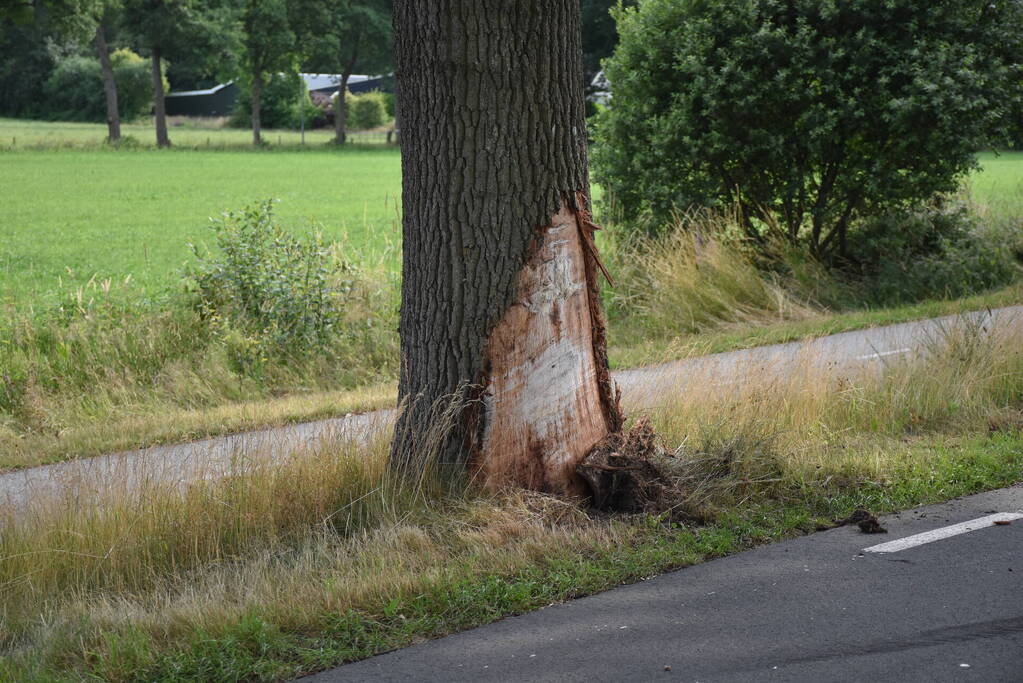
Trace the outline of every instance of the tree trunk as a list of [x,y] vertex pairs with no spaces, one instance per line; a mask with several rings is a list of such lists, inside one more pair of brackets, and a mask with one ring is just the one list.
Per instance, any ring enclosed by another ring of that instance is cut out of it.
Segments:
[[[395,3],[395,50],[403,144],[403,273],[399,397],[404,407],[396,428],[390,461],[398,470],[418,472],[435,456],[446,477],[463,473],[482,479],[491,489],[513,486],[570,494],[587,493],[574,467],[602,437],[621,428],[621,413],[608,371],[593,232],[587,211],[588,186],[578,0],[400,0]],[[453,397],[457,410],[444,416],[453,427],[442,440],[436,437],[438,408]]]
[[95,39],[100,63],[106,103],[106,117],[108,128],[108,141],[112,143],[118,143],[121,137],[117,90],[115,82],[103,24],[98,22]]
[[263,79],[261,74],[253,74],[251,93],[251,118],[253,141],[254,146],[259,146],[262,144],[261,133],[261,94],[263,86]]
[[162,78],[161,51],[159,47],[153,46],[151,56],[154,99],[154,112],[157,146],[163,148],[172,146],[167,131],[165,99]]
[[335,106],[335,136],[334,143],[340,145],[345,144],[347,133],[347,120],[348,108],[347,101],[345,96],[347,92],[347,84],[351,74],[346,71],[341,76],[339,89]]

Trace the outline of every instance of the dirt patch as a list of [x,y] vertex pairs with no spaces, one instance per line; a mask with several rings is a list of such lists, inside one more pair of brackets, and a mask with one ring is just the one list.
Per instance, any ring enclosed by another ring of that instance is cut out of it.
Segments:
[[864,509],[861,508],[856,510],[849,516],[845,518],[834,520],[832,524],[817,527],[820,530],[840,527],[853,524],[857,525],[862,533],[871,534],[888,533],[888,530],[880,524],[875,515]]

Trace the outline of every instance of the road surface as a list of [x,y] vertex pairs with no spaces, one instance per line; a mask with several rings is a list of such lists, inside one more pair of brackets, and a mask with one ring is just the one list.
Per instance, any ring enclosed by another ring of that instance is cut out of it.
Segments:
[[862,681],[1020,683],[1023,679],[1023,487],[1018,486],[882,518],[888,535],[864,535],[853,525],[770,545],[359,662],[301,680],[305,683],[378,682],[516,682],[684,681],[701,683]]

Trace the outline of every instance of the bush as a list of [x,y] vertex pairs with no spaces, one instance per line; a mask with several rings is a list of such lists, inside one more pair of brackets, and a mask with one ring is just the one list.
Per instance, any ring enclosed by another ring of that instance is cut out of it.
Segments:
[[[106,121],[106,105],[100,65],[97,58],[85,56],[73,56],[60,61],[42,87],[47,100],[46,109],[49,117],[57,120]],[[122,49],[111,53],[111,61],[118,92],[118,105],[122,120],[130,120],[146,114],[152,105],[151,63],[129,50]]]
[[1006,112],[1019,97],[1019,61],[1023,6],[1018,3],[852,0],[840,3],[815,0],[648,0],[637,8],[616,11],[621,40],[614,56],[604,65],[614,94],[607,111],[597,118],[594,176],[611,191],[628,218],[663,216],[673,208],[740,205],[746,230],[753,239],[764,240],[769,216],[782,226],[784,237],[831,261],[849,256],[848,229],[858,218],[898,211],[952,190],[975,164],[974,153],[1000,132]]
[[1020,274],[1014,249],[1019,242],[1020,230],[1016,224],[1008,225],[982,221],[960,202],[936,202],[907,211],[888,214],[865,221],[850,233],[850,251],[855,254],[858,267],[851,273],[859,282],[865,304],[891,305],[931,298],[957,298],[1009,283]]
[[[111,63],[117,88],[118,102],[121,118],[125,120],[132,120],[148,114],[153,104],[151,62],[128,49],[118,49],[111,54]],[[164,77],[164,89],[170,88]],[[105,107],[103,118],[105,121]]]
[[229,346],[241,366],[268,357],[299,356],[324,347],[342,332],[341,324],[346,295],[351,291],[354,268],[323,243],[318,235],[303,240],[287,233],[274,219],[271,200],[236,212],[229,212],[213,222],[219,254],[193,248],[198,262],[190,274],[197,297],[196,305],[205,316],[231,328],[227,338]]
[[379,127],[387,121],[387,107],[385,95],[378,90],[358,95],[347,93],[346,97],[348,109],[347,123],[348,127],[354,130],[364,130]]
[[[308,106],[309,99],[307,94],[303,97],[305,90],[301,77],[296,73],[274,74],[264,86],[261,96],[260,111],[262,128],[294,129],[300,127],[301,106]],[[251,117],[251,84],[240,81],[237,100],[229,122],[230,126],[240,128],[250,128],[252,124]],[[307,107],[307,117],[313,117],[316,113]]]

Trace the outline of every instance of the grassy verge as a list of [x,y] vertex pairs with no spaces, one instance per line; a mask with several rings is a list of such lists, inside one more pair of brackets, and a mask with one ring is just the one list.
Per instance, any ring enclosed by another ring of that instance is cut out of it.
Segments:
[[643,340],[610,345],[609,359],[613,368],[630,368],[707,354],[766,345],[807,340],[828,335],[880,326],[1015,305],[1023,304],[1023,283],[1016,283],[993,291],[953,300],[933,300],[886,308],[845,311],[810,311],[795,319],[779,319],[773,322],[727,324],[716,330],[678,335],[662,334]]
[[832,377],[813,362],[786,377],[755,376],[735,395],[699,387],[651,415],[672,462],[680,508],[705,520],[700,526],[669,523],[665,515],[592,516],[574,503],[536,494],[442,490],[427,477],[414,485],[393,481],[384,468],[386,444],[324,443],[318,449],[183,489],[149,485],[116,493],[101,506],[80,498],[41,501],[27,509],[7,511],[0,533],[0,620],[1,673],[10,680],[57,680],[93,676],[108,680],[279,679],[361,657],[770,541],[811,531],[820,520],[844,515],[860,505],[879,513],[1010,484],[1023,477],[1023,353],[1010,330],[985,338],[969,327],[952,329],[921,359],[858,375]]
[[[48,401],[44,392],[36,395],[40,403],[34,409],[38,422],[28,428],[0,419],[0,470],[21,468],[170,443],[179,443],[251,430],[288,425],[391,407],[396,403],[396,383],[387,379],[347,389],[331,390],[298,379],[276,385],[281,396],[216,367],[188,369],[180,364],[176,372],[158,373],[149,395],[135,395],[123,385],[103,400],[103,380],[85,376],[80,392],[63,401]],[[622,369],[744,348],[811,339],[828,334],[1023,303],[1023,284],[1015,284],[996,291],[952,301],[930,301],[896,308],[840,313],[819,313],[805,319],[760,323],[736,323],[714,331],[677,336],[662,336],[625,346],[614,344],[608,349],[612,368]],[[219,377],[226,396],[221,397],[213,382]],[[319,371],[326,380],[338,377],[336,372]],[[91,383],[96,392],[91,394],[83,388]]]

